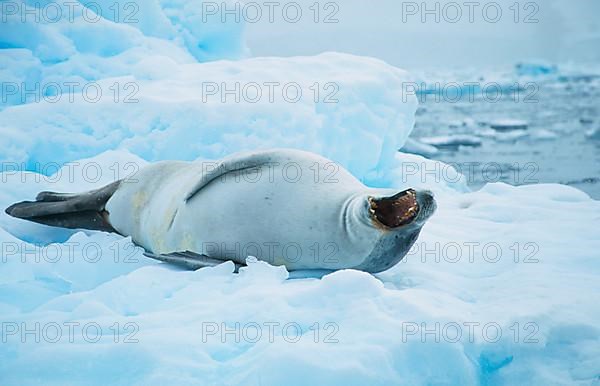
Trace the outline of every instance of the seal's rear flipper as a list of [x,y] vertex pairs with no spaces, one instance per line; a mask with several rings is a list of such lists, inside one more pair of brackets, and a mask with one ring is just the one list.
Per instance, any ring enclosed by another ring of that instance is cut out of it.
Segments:
[[52,226],[74,229],[86,229],[118,233],[108,222],[108,214],[105,210],[105,205],[118,187],[121,181],[117,181],[100,189],[79,194],[69,194],[49,192],[40,192],[34,202],[22,202],[14,204],[4,211],[10,216]]
[[[174,265],[181,267],[187,270],[193,270],[193,271],[208,267],[213,267],[224,263],[225,261],[216,259],[203,255],[187,251],[185,252],[178,252],[167,254],[155,254],[148,252],[143,253],[145,256],[153,259]],[[235,263],[235,272],[237,272],[243,265]]]

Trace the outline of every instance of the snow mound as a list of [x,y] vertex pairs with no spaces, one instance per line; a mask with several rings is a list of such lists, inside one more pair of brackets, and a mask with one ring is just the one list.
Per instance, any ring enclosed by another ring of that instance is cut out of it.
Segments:
[[[376,277],[358,271],[339,271],[319,279],[289,280],[286,270],[249,259],[249,266],[236,275],[232,262],[194,272],[184,272],[144,258],[128,239],[98,232],[73,233],[63,242],[37,246],[4,232],[20,220],[1,217],[0,238],[3,248],[0,270],[2,329],[0,356],[0,380],[3,385],[32,385],[42,378],[45,384],[115,384],[248,385],[313,384],[397,385],[454,384],[468,385],[557,384],[588,385],[597,375],[600,346],[599,311],[596,306],[600,241],[595,235],[600,224],[600,204],[576,189],[555,185],[511,186],[491,183],[478,192],[461,194],[452,189],[438,192],[439,211],[425,227],[421,237],[404,262]],[[42,186],[30,182],[18,184],[24,176],[13,174],[0,204],[30,195]],[[113,152],[92,160],[106,166],[111,158],[132,159],[132,155]],[[68,182],[70,191],[89,187],[89,181]],[[397,161],[410,162],[412,155],[399,155]],[[41,226],[33,225],[28,234],[40,233]]]
[[[72,101],[65,95],[57,104],[46,101],[8,108],[0,112],[0,132],[13,140],[0,145],[0,160],[19,164],[20,169],[42,171],[48,163],[64,163],[92,156],[110,149],[125,149],[148,161],[172,159],[220,158],[234,152],[259,148],[290,147],[314,151],[344,166],[360,178],[373,169],[387,170],[395,152],[404,144],[412,129],[417,103],[415,96],[403,94],[401,84],[407,77],[406,73],[379,60],[342,54],[329,53],[313,57],[299,57],[286,59],[262,58],[181,65],[176,71],[151,80],[128,77],[101,80],[97,84],[104,93],[96,99],[81,93],[70,94]],[[132,88],[123,88],[118,101],[110,90],[115,84]]]

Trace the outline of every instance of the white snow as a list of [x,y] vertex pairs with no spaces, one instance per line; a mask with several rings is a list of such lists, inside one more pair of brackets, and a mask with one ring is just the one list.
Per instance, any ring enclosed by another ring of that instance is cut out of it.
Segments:
[[[249,267],[234,275],[232,264],[186,273],[148,259],[127,238],[98,232],[77,232],[28,223],[0,214],[0,385],[165,385],[294,385],[317,384],[370,385],[591,385],[600,376],[600,309],[597,305],[600,270],[600,204],[579,190],[559,185],[510,186],[499,182],[470,193],[464,177],[449,165],[412,154],[398,153],[412,130],[417,99],[402,94],[403,71],[376,59],[333,53],[309,57],[200,61],[241,57],[245,47],[238,24],[198,25],[200,2],[157,0],[140,4],[140,24],[126,25],[105,19],[95,25],[62,22],[49,25],[11,21],[11,28],[0,29],[0,54],[2,78],[16,83],[55,80],[97,81],[105,92],[113,85],[137,84],[136,103],[116,102],[109,90],[95,103],[87,102],[79,90],[65,95],[59,102],[23,100],[14,94],[0,113],[0,207],[32,198],[41,190],[81,192],[130,175],[148,163],[165,159],[217,158],[239,150],[287,146],[318,152],[341,164],[370,186],[428,188],[435,192],[439,208],[405,261],[377,276],[355,271],[341,271],[316,279],[289,280],[286,270],[249,259]],[[223,93],[207,92],[207,83],[233,87],[256,82],[265,93],[264,82],[298,83],[304,96],[292,104],[280,94],[254,103],[245,98],[222,101]],[[316,102],[313,91],[316,83],[320,92]],[[335,102],[325,102],[333,89]]]

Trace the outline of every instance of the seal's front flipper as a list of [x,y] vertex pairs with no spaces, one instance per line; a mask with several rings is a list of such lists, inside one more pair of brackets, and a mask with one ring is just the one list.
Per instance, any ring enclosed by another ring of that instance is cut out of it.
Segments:
[[[203,255],[188,251],[184,252],[178,252],[167,254],[156,254],[148,252],[143,253],[145,256],[163,262],[181,267],[187,270],[198,270],[202,268],[218,266],[226,261],[216,259]],[[237,273],[239,269],[242,265],[235,263],[235,272]]]
[[185,199],[186,203],[199,193],[202,189],[213,181],[223,177],[229,173],[233,173],[258,168],[265,165],[274,164],[272,165],[282,164],[291,160],[286,154],[285,150],[279,149],[274,150],[270,150],[251,152],[246,152],[235,154],[222,160],[216,165],[207,165],[203,166],[197,182],[186,195]]
[[97,230],[117,233],[108,220],[108,214],[105,209],[105,205],[118,187],[121,181],[117,181],[100,189],[79,194],[71,194],[48,192],[41,192],[33,202],[29,201],[17,203],[4,210],[10,216],[52,226],[74,229],[82,229]]

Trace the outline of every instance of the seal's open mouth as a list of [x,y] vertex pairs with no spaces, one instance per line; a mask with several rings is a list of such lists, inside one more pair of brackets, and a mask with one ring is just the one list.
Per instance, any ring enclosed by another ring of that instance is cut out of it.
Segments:
[[371,215],[381,224],[389,228],[396,228],[411,223],[417,216],[419,212],[419,207],[416,196],[416,191],[409,189],[391,197],[383,198],[369,197],[370,211]]

